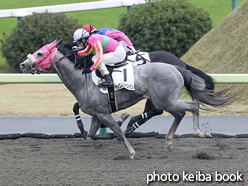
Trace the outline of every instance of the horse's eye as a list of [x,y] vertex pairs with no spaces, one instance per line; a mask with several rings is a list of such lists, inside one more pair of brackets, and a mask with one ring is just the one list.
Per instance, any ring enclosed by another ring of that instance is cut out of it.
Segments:
[[39,50],[36,54],[36,58],[39,60],[43,58],[44,52],[40,50],[40,52]]

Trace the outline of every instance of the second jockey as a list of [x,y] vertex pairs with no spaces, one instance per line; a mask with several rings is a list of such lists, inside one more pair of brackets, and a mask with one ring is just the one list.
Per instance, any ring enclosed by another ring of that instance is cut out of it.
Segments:
[[101,83],[97,85],[100,87],[112,87],[113,85],[113,81],[109,74],[109,72],[106,67],[105,65],[108,64],[113,64],[121,62],[125,59],[126,55],[126,53],[122,45],[115,40],[109,37],[103,35],[97,34],[90,35],[85,29],[77,29],[74,33],[74,42],[77,42],[80,46],[84,48],[82,51],[77,52],[78,57],[79,56],[85,56],[89,55],[92,51],[95,55],[91,58],[94,64],[88,69],[84,69],[83,73],[89,73],[97,69],[100,71],[105,81],[101,82]]
[[[136,51],[134,47],[133,48],[133,44],[129,38],[122,32],[115,29],[107,28],[102,28],[97,30],[93,25],[86,24],[88,25],[84,25],[83,28],[84,29],[91,34],[98,34],[107,36],[114,39],[121,44],[124,48],[126,52],[128,52],[135,53]],[[130,50],[129,48],[131,48],[131,52]]]

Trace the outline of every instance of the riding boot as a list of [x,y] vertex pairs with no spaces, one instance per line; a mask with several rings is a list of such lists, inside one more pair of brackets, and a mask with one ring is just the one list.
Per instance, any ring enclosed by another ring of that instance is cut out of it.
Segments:
[[103,76],[103,77],[105,81],[101,82],[103,83],[98,84],[99,87],[113,87],[114,86],[113,81],[110,76],[111,75],[107,74]]

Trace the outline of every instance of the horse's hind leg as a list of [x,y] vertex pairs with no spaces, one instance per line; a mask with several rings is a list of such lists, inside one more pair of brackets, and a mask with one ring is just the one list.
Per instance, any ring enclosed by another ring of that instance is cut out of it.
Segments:
[[211,138],[211,135],[210,134],[206,132],[202,132],[199,127],[199,103],[195,102],[183,102],[186,103],[189,105],[190,105],[190,109],[187,110],[190,111],[193,115],[193,125],[194,135],[205,138]]
[[125,133],[128,134],[132,133],[135,130],[147,121],[154,116],[159,115],[161,115],[163,112],[164,111],[160,109],[156,109],[150,100],[147,100],[146,103],[145,108],[143,114],[141,114],[137,116],[132,117],[129,122],[126,129]]
[[73,107],[73,110],[77,124],[80,131],[84,139],[86,139],[88,134],[88,132],[84,130],[84,126],[82,122],[81,118],[79,114],[79,110],[80,106],[79,106],[78,102],[76,102]]
[[186,102],[179,100],[175,102],[174,103],[174,104],[168,108],[166,110],[172,114],[175,118],[175,119],[166,137],[166,141],[167,149],[170,151],[172,147],[172,142],[173,136],[178,126],[184,115],[185,110],[186,111],[190,111],[193,115],[193,118],[194,134],[200,137],[210,137],[210,135],[209,134],[205,132],[201,132],[199,128],[199,104],[196,102]]
[[[205,138],[211,138],[212,136],[207,132],[202,132],[199,127],[199,109],[197,110],[196,112],[192,112],[193,116],[193,125],[194,135]],[[199,105],[197,102],[198,106],[198,109],[199,107]]]
[[175,118],[171,127],[169,131],[166,136],[166,146],[169,151],[171,151],[172,147],[172,143],[174,134],[175,134],[176,130],[179,125],[185,114],[185,112],[183,111],[181,112],[170,112],[174,117]]

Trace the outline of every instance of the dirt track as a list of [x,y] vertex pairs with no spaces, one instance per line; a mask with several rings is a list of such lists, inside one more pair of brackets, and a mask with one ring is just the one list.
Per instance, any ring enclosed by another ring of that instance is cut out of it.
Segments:
[[[172,152],[168,152],[165,147],[165,139],[151,138],[129,138],[128,140],[136,151],[136,155],[133,160],[129,159],[127,152],[122,143],[111,140],[100,140],[94,141],[88,138],[86,141],[82,138],[50,139],[21,138],[14,140],[1,140],[0,151],[1,166],[0,173],[0,184],[5,186],[10,185],[77,185],[134,185],[132,186],[146,185],[147,181],[147,174],[158,173],[164,181],[165,175],[172,174],[177,174],[180,179],[178,182],[166,182],[158,181],[150,183],[150,185],[157,185],[161,184],[174,185],[207,185],[227,185],[227,182],[216,182],[215,179],[215,171],[221,174],[236,175],[238,170],[242,178],[246,182],[228,182],[230,185],[248,185],[248,164],[247,160],[248,154],[248,142],[247,138],[231,138],[221,139],[215,138],[211,139],[191,138],[175,138],[173,142],[173,147]],[[211,177],[212,182],[191,182],[187,176],[183,182],[183,171],[196,175],[200,173]],[[148,175],[150,180],[152,175]]]

